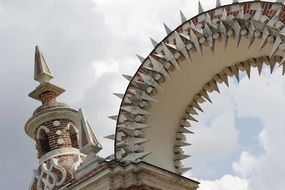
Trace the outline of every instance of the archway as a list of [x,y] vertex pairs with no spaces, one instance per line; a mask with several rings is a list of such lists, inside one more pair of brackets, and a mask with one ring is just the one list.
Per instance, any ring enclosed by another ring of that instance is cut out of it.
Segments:
[[145,60],[140,57],[142,64],[133,77],[125,76],[130,82],[122,101],[120,111],[118,116],[115,140],[115,157],[119,160],[136,162],[142,160],[176,173],[181,174],[190,169],[184,167],[181,161],[189,156],[183,153],[183,147],[189,145],[183,133],[191,133],[189,121],[195,121],[195,115],[202,108],[198,105],[209,99],[208,92],[218,91],[217,84],[221,82],[227,83],[227,76],[234,76],[239,78],[239,71],[245,71],[250,78],[251,67],[257,67],[260,71],[264,62],[270,66],[272,70],[277,63],[283,65],[284,61],[283,57],[285,48],[284,37],[284,24],[285,14],[283,14],[284,7],[281,3],[263,2],[258,1],[241,3],[235,2],[231,5],[221,6],[217,0],[217,8],[206,12],[200,7],[200,15],[188,20],[182,15],[183,24],[172,31],[165,25],[167,35],[163,41],[159,43],[152,41],[155,48]]

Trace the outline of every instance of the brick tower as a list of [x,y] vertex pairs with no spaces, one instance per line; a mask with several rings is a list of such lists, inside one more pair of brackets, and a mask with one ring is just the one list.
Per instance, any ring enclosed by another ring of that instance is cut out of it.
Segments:
[[97,152],[101,149],[101,145],[98,142],[81,109],[78,111],[69,107],[63,103],[57,102],[56,97],[63,93],[65,90],[49,82],[53,77],[49,68],[38,46],[35,48],[35,58],[34,79],[40,83],[38,87],[28,95],[32,98],[40,101],[43,104],[35,110],[32,117],[26,122],[25,129],[27,135],[34,139],[36,143],[36,148],[38,152],[39,165],[38,169],[34,171],[34,178],[30,188],[32,190],[58,189],[74,179],[74,172],[89,153],[96,157]]

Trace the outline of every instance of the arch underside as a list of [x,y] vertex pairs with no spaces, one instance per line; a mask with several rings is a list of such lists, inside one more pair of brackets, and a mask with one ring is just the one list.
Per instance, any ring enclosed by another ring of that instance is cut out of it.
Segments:
[[230,75],[239,78],[239,72],[246,72],[249,77],[251,67],[255,67],[260,71],[264,62],[273,69],[276,63],[283,65],[284,61],[285,39],[284,24],[285,14],[284,7],[281,3],[263,2],[247,2],[245,3],[236,3],[211,10],[203,13],[185,22],[175,30],[171,32],[166,28],[168,35],[161,43],[157,44],[155,48],[145,60],[132,78],[123,98],[117,121],[115,140],[115,158],[119,160],[136,162],[142,160],[168,170],[181,174],[190,169],[183,166],[182,160],[188,157],[183,151],[183,147],[189,145],[186,141],[185,133],[191,133],[191,122],[195,120],[195,115],[199,113],[201,103],[209,99],[208,94],[213,91],[218,91],[217,83],[223,82],[227,84],[227,79]]

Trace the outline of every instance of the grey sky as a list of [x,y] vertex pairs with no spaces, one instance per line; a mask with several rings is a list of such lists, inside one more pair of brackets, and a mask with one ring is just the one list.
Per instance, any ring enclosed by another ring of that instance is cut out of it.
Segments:
[[[27,137],[24,131],[24,124],[40,104],[26,95],[38,85],[33,80],[34,45],[40,45],[55,77],[52,82],[66,89],[66,92],[58,99],[75,108],[83,107],[104,148],[100,155],[105,156],[113,152],[112,142],[102,138],[113,133],[115,123],[108,119],[107,116],[117,114],[120,100],[112,95],[113,92],[124,92],[127,82],[120,75],[124,73],[132,75],[139,66],[135,53],[145,56],[151,51],[150,35],[159,41],[166,35],[161,22],[165,22],[173,29],[180,24],[179,9],[189,18],[196,14],[197,0],[179,0],[175,1],[165,0],[139,0],[135,2],[131,0],[86,0],[82,1],[74,0],[0,0],[0,82],[1,96],[0,100],[1,110],[0,119],[1,123],[0,144],[1,155],[0,160],[2,174],[0,178],[1,189],[27,189],[32,178],[32,169],[37,167],[36,151],[33,140]],[[193,173],[187,174],[205,180],[204,189],[209,188],[222,190],[226,189],[225,184],[245,184],[250,183],[253,190],[271,187],[274,181],[277,190],[285,186],[280,181],[285,169],[276,163],[281,163],[285,155],[279,151],[285,144],[282,140],[284,103],[284,87],[285,83],[278,69],[272,76],[254,77],[250,82],[244,78],[239,86],[232,82],[230,90],[223,87],[221,95],[212,95],[216,103],[204,105],[206,112],[199,117],[200,122],[194,127],[196,136],[189,139],[194,144],[188,151],[194,156],[185,163],[193,167]],[[252,134],[256,133],[255,140],[243,149],[241,133],[247,133],[239,130],[237,123],[242,119],[252,118],[258,120],[257,125],[262,129],[257,129]],[[207,9],[213,8],[215,2],[203,0],[202,4]],[[250,147],[262,146],[262,151],[250,150]],[[213,168],[213,163],[226,163],[217,166]],[[244,190],[244,186],[239,186],[236,190]],[[251,91],[256,85],[259,90]],[[280,178],[276,178],[275,171],[277,171]],[[220,136],[226,132],[229,136]],[[221,1],[225,3],[230,1]]]

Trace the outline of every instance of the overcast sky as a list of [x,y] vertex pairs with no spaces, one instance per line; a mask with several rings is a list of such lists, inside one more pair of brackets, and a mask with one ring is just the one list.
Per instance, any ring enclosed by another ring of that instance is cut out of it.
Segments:
[[[112,142],[102,138],[113,133],[115,129],[115,123],[106,117],[117,113],[119,108],[120,100],[112,95],[113,92],[124,92],[128,82],[121,77],[123,73],[133,75],[140,64],[135,55],[137,53],[146,57],[152,49],[149,39],[150,35],[159,42],[165,37],[165,32],[161,23],[165,22],[173,29],[180,25],[179,10],[183,11],[189,19],[197,14],[197,0],[189,0],[77,0],[0,0],[0,83],[1,95],[0,102],[1,110],[0,119],[1,123],[0,144],[1,155],[0,160],[0,179],[1,189],[27,189],[32,179],[32,170],[37,167],[37,161],[34,141],[27,136],[24,131],[24,124],[40,104],[26,95],[38,85],[33,79],[34,46],[39,44],[55,77],[52,82],[66,89],[66,92],[58,99],[76,109],[83,107],[96,133],[104,148],[101,152],[101,156],[112,154]],[[196,135],[188,137],[193,145],[186,151],[193,156],[185,162],[194,169],[186,175],[202,182],[200,190],[266,190],[270,189],[283,190],[284,186],[285,167],[283,163],[285,156],[284,150],[285,118],[285,81],[281,74],[281,70],[276,68],[271,76],[269,70],[265,68],[260,78],[254,69],[251,81],[244,76],[239,84],[232,78],[229,89],[221,85],[221,94],[211,94],[214,103],[202,105],[206,112],[199,116],[199,122],[193,128]],[[206,10],[214,7],[214,0],[202,0],[202,4]],[[223,5],[231,1],[222,0]]]

